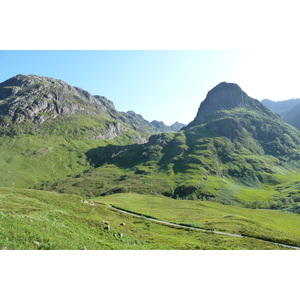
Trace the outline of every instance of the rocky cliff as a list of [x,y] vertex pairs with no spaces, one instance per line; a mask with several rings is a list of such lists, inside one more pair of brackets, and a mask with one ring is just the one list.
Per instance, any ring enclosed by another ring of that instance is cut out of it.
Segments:
[[61,123],[56,126],[56,122],[63,122],[65,127],[69,120],[69,128],[72,122],[73,127],[65,130],[64,132],[76,132],[85,131],[82,137],[86,139],[113,139],[125,133],[133,138],[137,143],[144,143],[149,135],[156,132],[155,128],[141,116],[133,112],[123,113],[117,111],[114,106],[113,102],[102,96],[97,95],[93,96],[88,92],[80,88],[72,86],[61,80],[34,75],[18,75],[0,84],[0,134],[13,135],[20,133],[32,133],[38,130],[51,127],[53,131],[61,132],[58,127],[62,127]]
[[208,93],[204,101],[200,105],[198,112],[193,122],[189,124],[189,127],[203,123],[204,123],[213,118],[226,114],[226,111],[234,109],[243,108],[258,111],[265,114],[270,115],[269,110],[258,101],[248,96],[238,85],[234,83],[230,83],[222,82],[212,89]]
[[86,114],[100,114],[107,117],[114,116],[115,118],[118,114],[112,102],[101,96],[93,96],[88,92],[80,88],[71,86],[63,81],[47,77],[32,75],[18,75],[0,84],[0,116],[2,117],[1,124],[5,126],[9,122],[20,123],[26,120],[31,120],[37,126],[49,119],[53,119],[60,115],[65,115],[69,116],[78,112]]

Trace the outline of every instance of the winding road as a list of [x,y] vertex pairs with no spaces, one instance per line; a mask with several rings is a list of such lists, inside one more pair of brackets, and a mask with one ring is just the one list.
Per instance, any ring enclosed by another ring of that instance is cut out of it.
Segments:
[[[248,236],[244,236],[225,232],[216,231],[213,231],[196,227],[187,226],[185,225],[181,225],[169,222],[159,220],[148,217],[127,211],[116,207],[112,205],[109,207],[120,212],[137,217],[142,218],[158,223],[168,225],[170,226],[179,228],[196,230],[200,231],[209,232],[222,235],[231,236],[240,238],[244,238]],[[250,237],[251,238],[255,238],[255,239],[267,242],[285,247],[291,248],[293,249],[300,250],[300,247],[285,244],[274,242],[260,238]]]

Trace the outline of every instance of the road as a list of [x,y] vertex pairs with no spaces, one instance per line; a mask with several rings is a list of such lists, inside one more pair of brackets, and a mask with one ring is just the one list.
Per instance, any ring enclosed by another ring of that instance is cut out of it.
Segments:
[[[169,222],[159,220],[148,217],[130,212],[127,211],[113,206],[114,205],[110,205],[110,208],[121,212],[130,215],[137,217],[142,218],[158,223],[168,225],[174,227],[186,229],[190,229],[195,230],[207,232],[223,235],[236,237],[241,238],[245,238],[246,236],[224,232],[214,231],[203,229],[197,227],[193,227],[182,225],[177,224]],[[291,248],[293,249],[300,250],[300,247],[285,244],[273,242],[268,240],[252,237],[249,238],[255,238],[255,239],[263,241],[268,242],[285,247]]]

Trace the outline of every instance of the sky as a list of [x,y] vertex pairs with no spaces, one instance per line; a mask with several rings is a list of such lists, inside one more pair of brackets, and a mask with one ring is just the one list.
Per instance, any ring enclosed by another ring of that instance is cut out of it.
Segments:
[[149,121],[158,120],[170,125],[177,121],[186,124],[193,120],[201,103],[205,98],[208,91],[222,81],[237,83],[249,96],[259,100],[267,98],[276,101],[294,98],[300,98],[300,86],[298,82],[298,73],[300,69],[300,59],[295,51],[276,51],[215,50],[55,50],[0,50],[0,81],[2,82],[18,74],[32,74],[62,79],[71,85],[80,87],[95,95],[102,95],[114,102],[117,110],[122,111],[132,110],[141,115]]

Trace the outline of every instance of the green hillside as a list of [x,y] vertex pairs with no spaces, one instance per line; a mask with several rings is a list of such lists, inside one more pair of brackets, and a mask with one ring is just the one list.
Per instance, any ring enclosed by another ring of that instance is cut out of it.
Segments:
[[[118,249],[154,249],[180,249],[184,250],[203,249],[288,249],[283,247],[251,238],[239,238],[216,235],[212,233],[198,232],[174,228],[150,222],[146,219],[133,217],[122,213],[116,212],[103,203],[105,198],[96,199],[93,206],[90,198],[87,203],[83,203],[84,199],[80,196],[33,190],[5,188],[0,188],[0,249],[13,250],[80,250],[85,248],[89,250],[105,249],[109,250]],[[109,223],[109,229],[104,229],[108,227],[104,222]],[[105,202],[113,199],[109,198]]]
[[126,210],[150,216],[156,219],[205,229],[209,229],[213,226],[215,230],[265,239],[271,241],[300,246],[300,238],[299,234],[300,222],[300,215],[291,213],[262,209],[252,209],[244,208],[232,205],[224,205],[209,201],[199,201],[177,200],[161,196],[142,195],[134,194],[116,194],[109,196],[96,198],[95,202],[99,201],[119,207]]
[[[1,224],[0,247],[4,249],[126,249],[282,249],[277,245],[256,238],[299,246],[300,180],[300,132],[245,93],[235,84],[221,83],[210,91],[202,103],[194,120],[178,132],[158,133],[150,123],[134,112],[120,113],[114,107],[112,102],[101,96],[93,96],[79,88],[69,86],[63,81],[37,76],[18,75],[0,85],[0,208]],[[152,216],[158,219],[204,228],[213,225],[217,230],[247,236],[243,238],[220,236],[207,232],[197,232],[169,227],[114,211],[109,207],[110,203],[135,212]],[[103,221],[110,222],[110,230],[105,229]],[[82,203],[84,198],[90,203]]]

